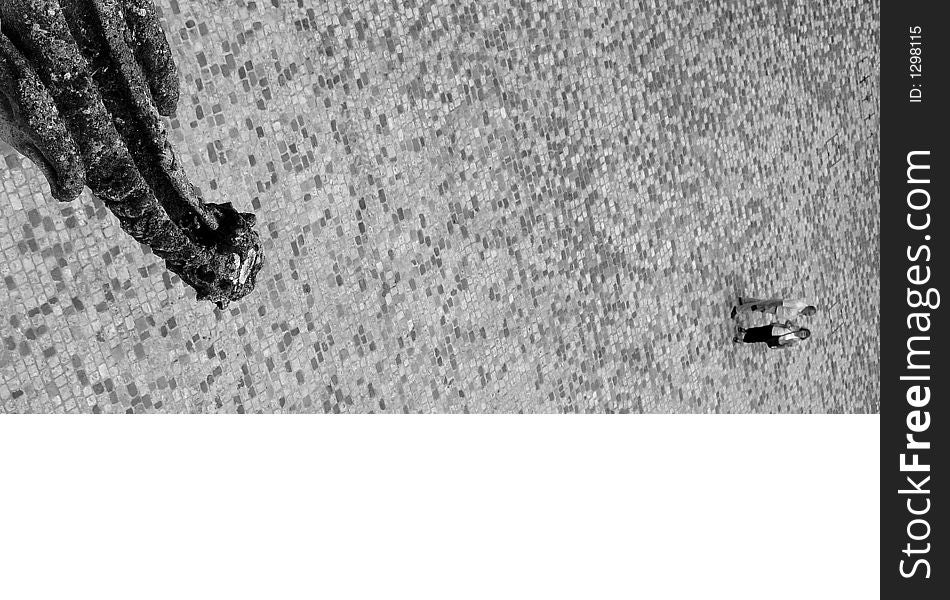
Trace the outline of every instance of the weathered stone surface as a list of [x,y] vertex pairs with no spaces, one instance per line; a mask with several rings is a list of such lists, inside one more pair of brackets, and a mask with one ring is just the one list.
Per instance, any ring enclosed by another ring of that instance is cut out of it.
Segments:
[[[178,95],[177,74],[161,29],[143,2],[108,0],[11,0],[2,5],[3,26],[12,39],[6,40],[4,82],[26,81],[27,94],[13,97],[7,104],[27,114],[16,121],[28,123],[29,131],[49,131],[39,148],[52,148],[53,172],[69,175],[64,186],[55,175],[50,181],[75,196],[76,178],[84,173],[86,183],[118,218],[122,228],[165,260],[168,267],[196,290],[198,298],[216,302],[220,308],[252,291],[263,260],[259,238],[253,228],[254,216],[236,211],[230,203],[205,205],[198,189],[189,182],[167,138],[160,114],[172,114]],[[68,159],[69,131],[77,141],[82,168],[60,163]],[[23,101],[42,98],[47,89],[46,104]],[[38,77],[30,78],[30,65]],[[18,146],[31,149],[30,142]],[[29,65],[21,58],[30,55]]]
[[54,196],[61,201],[73,200],[81,193],[84,186],[84,168],[76,145],[61,119],[54,102],[26,59],[4,34],[0,33],[0,138],[7,140],[22,154],[28,157],[42,170],[49,181]]
[[157,110],[162,116],[174,116],[180,93],[178,71],[166,38],[151,0],[122,0],[121,4],[128,27],[126,39],[145,75]]

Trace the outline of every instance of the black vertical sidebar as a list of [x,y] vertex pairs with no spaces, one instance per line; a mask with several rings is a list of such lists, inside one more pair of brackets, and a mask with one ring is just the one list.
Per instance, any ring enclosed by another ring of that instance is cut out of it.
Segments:
[[948,476],[935,457],[947,444],[946,410],[942,408],[950,392],[949,312],[942,305],[950,300],[950,263],[946,250],[950,227],[947,207],[947,129],[945,116],[950,107],[945,80],[950,74],[947,21],[940,17],[941,2],[895,2],[883,2],[881,17],[881,396],[881,598],[920,599],[937,598],[937,588],[947,589],[948,565],[942,563],[946,535],[942,530],[946,499],[934,491],[938,486],[946,489]]

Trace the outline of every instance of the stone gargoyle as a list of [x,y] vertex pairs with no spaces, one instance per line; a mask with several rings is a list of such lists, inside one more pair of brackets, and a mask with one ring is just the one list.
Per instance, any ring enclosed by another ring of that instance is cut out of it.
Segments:
[[54,197],[63,202],[76,199],[86,185],[117,218],[123,230],[164,260],[168,268],[197,291],[197,298],[214,302],[221,308],[251,292],[264,259],[254,214],[237,212],[230,203],[205,203],[198,188],[191,184],[170,145],[162,119],[175,114],[179,93],[178,71],[151,0],[0,0],[0,137],[44,171]]

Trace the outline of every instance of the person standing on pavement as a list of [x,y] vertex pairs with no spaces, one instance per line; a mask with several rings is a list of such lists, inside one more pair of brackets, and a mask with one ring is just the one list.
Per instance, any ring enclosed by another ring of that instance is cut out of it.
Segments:
[[776,315],[776,321],[792,325],[799,316],[811,316],[817,312],[817,308],[800,299],[769,299],[769,300],[739,297],[737,305],[732,308],[731,317],[735,318],[740,314],[756,311]]
[[770,349],[785,349],[790,348],[810,337],[810,332],[807,328],[791,326],[787,324],[775,324],[751,328],[737,327],[737,334],[732,341],[736,343],[766,343]]

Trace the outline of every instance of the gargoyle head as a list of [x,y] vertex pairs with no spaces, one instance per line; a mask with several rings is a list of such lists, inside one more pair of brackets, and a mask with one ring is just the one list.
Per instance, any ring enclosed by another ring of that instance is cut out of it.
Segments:
[[237,212],[230,203],[205,205],[208,210],[213,213],[220,225],[207,240],[212,246],[207,254],[207,261],[192,269],[187,269],[182,278],[197,290],[197,299],[215,302],[219,309],[225,309],[230,302],[242,298],[254,289],[257,275],[264,265],[264,255],[259,235],[253,228],[257,218],[253,214]]

